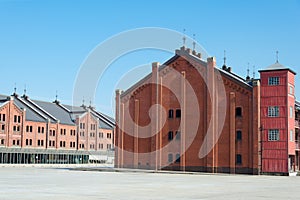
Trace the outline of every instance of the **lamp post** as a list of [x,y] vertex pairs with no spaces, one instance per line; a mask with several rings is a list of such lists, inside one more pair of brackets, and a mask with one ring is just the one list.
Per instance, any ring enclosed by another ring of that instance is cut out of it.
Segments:
[[262,124],[259,129],[260,131],[260,174],[262,174],[263,168],[263,157],[262,159],[263,151],[263,133],[264,129]]

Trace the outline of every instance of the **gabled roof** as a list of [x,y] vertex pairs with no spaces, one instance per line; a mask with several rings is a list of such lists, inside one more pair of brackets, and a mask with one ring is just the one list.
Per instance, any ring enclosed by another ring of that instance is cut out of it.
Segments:
[[[207,66],[207,62],[202,59],[200,55],[195,52],[191,51],[192,50],[184,47],[179,48],[181,49],[175,51],[175,55],[168,60],[160,66],[158,70],[160,71],[162,70],[170,64],[180,57],[184,57],[187,61],[192,61],[200,64],[204,66]],[[226,71],[219,68],[215,68],[215,70],[217,70],[227,77],[232,79],[234,80],[238,83],[243,85],[249,88],[252,88],[252,86],[239,76],[231,72]],[[151,78],[151,72],[139,81],[125,91],[121,93],[121,97],[123,97],[133,91],[141,85]]]
[[102,113],[97,111],[93,107],[77,106],[65,105],[61,104],[57,101],[53,102],[48,102],[37,100],[32,100],[28,98],[30,97],[25,96],[19,97],[16,93],[12,97],[4,95],[0,95],[0,107],[8,103],[10,98],[14,98],[14,104],[21,110],[26,109],[26,114],[25,118],[29,121],[46,122],[49,120],[53,123],[57,123],[59,121],[60,124],[75,125],[76,116],[82,117],[84,115],[90,110],[93,115],[99,122],[99,126],[104,129],[113,129],[115,125],[114,119]]
[[47,122],[47,117],[37,110],[35,109],[27,103],[21,99],[16,95],[14,97],[14,105],[16,105],[19,109],[23,110],[26,109],[25,114],[25,119],[28,121],[45,122]]
[[[28,121],[45,122],[47,121],[47,117],[45,116],[37,110],[33,108],[28,104],[21,99],[19,99],[16,95],[13,97],[8,96],[4,95],[0,95],[0,102],[6,102],[8,103],[8,101],[10,98],[14,98],[14,105],[18,107],[21,111],[22,110],[26,109],[25,115],[25,119]],[[5,103],[3,103],[4,106]]]

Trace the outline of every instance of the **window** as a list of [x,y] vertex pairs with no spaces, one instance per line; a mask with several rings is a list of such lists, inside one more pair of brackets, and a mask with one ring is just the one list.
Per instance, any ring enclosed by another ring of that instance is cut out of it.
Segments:
[[168,162],[171,163],[173,162],[173,156],[170,152],[170,154],[168,154]]
[[38,133],[42,132],[41,131],[41,127],[38,127]]
[[241,154],[237,154],[236,157],[236,164],[242,164],[242,155]]
[[1,139],[1,145],[4,145],[5,140],[3,139]]
[[85,123],[80,123],[80,129],[85,129]]
[[290,118],[293,118],[293,111],[294,113],[293,109],[294,110],[292,106],[290,106]]
[[13,140],[12,144],[13,143],[14,146],[16,144],[16,140]]
[[32,132],[32,126],[26,126],[26,132]]
[[293,130],[290,130],[290,141],[293,141]]
[[111,148],[111,144],[107,144],[107,150],[110,150]]
[[168,139],[169,141],[173,140],[173,131],[169,131],[168,134]]
[[180,163],[180,154],[178,154],[180,153],[176,154],[176,161],[174,162],[179,163]]
[[271,141],[279,141],[279,130],[277,129],[270,129],[268,132],[268,140]]
[[19,119],[21,119],[20,116],[14,115],[14,122],[16,123],[20,123],[21,120]]
[[28,139],[26,139],[26,146],[29,144]]
[[29,145],[32,146],[32,139],[29,140]]
[[1,128],[4,132],[5,128],[5,125],[3,123]]
[[236,117],[241,117],[242,115],[242,108],[241,107],[237,107],[236,110]]
[[277,106],[269,106],[268,109],[268,117],[279,117],[279,107]]
[[241,141],[242,139],[242,131],[238,130],[236,133],[236,137],[237,141]]
[[17,140],[17,144],[19,147],[20,143],[20,140]]
[[99,144],[99,149],[103,149],[103,144],[101,144],[103,143]]
[[5,121],[5,116],[6,118],[5,114],[2,114],[2,121]]
[[176,111],[176,118],[181,118],[181,111],[182,110],[178,109]]
[[169,118],[173,118],[174,116],[174,112],[171,108],[168,113],[168,116]]
[[100,132],[99,134],[99,138],[103,138],[103,132]]
[[181,132],[180,131],[176,131],[176,140],[180,140],[181,138]]
[[268,80],[268,85],[279,85],[279,77],[269,77]]

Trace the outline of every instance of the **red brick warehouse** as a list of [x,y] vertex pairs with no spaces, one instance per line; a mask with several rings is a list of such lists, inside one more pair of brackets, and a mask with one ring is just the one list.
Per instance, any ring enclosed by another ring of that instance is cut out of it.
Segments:
[[20,96],[15,93],[10,96],[0,95],[0,164],[66,164],[97,163],[106,161],[109,154],[113,156],[114,124],[114,120],[100,112],[91,106],[75,106],[65,105],[56,100],[53,102],[47,102],[36,100],[31,100],[27,95]]
[[201,54],[184,47],[174,53],[176,54],[162,65],[153,62],[151,73],[126,91],[116,90],[116,140],[115,167],[153,169],[161,169],[193,171],[254,174],[265,173],[273,174],[278,173],[287,175],[289,172],[299,170],[298,142],[299,130],[295,124],[299,110],[299,103],[295,102],[294,89],[294,80],[295,72],[277,63],[261,71],[261,79],[251,79],[248,75],[245,79],[233,73],[231,69],[224,64],[221,69],[216,67],[215,58],[202,59]]

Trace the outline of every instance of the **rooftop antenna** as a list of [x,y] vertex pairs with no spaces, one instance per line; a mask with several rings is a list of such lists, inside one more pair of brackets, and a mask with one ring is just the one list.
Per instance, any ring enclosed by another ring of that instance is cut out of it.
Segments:
[[16,83],[14,83],[14,94],[16,94],[16,89],[17,91],[16,84]]
[[90,104],[89,106],[91,107],[92,106],[92,102],[90,97],[89,105]]
[[224,62],[224,66],[226,66],[226,50],[224,50],[224,59],[223,57]]
[[183,39],[182,37],[183,41],[183,45],[185,48],[186,41],[186,37],[185,33],[186,29],[183,29]]
[[197,35],[193,34],[193,51],[195,51],[196,42],[195,41],[195,36]]
[[255,79],[255,65],[253,65],[253,79]]
[[85,100],[84,99],[84,95],[83,97],[82,104],[84,107]]
[[249,63],[248,61],[247,72],[247,77],[250,77],[250,73],[249,75],[250,71],[249,67]]
[[56,89],[56,94],[55,99],[56,103],[58,99],[58,93]]
[[27,92],[26,87],[26,83],[24,86],[24,96],[26,96],[26,90]]
[[279,51],[277,49],[276,54],[276,63],[278,63],[278,57]]

